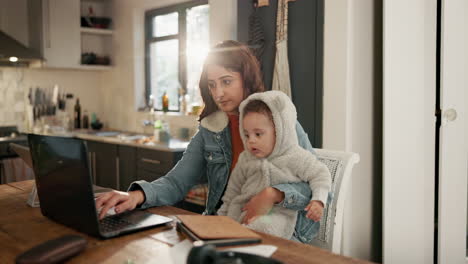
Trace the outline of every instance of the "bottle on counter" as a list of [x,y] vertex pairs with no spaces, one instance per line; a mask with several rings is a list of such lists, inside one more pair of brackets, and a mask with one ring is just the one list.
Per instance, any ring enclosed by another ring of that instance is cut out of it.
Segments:
[[74,128],[76,129],[80,129],[81,127],[81,107],[79,102],[79,98],[77,98],[76,103],[74,109]]
[[181,95],[180,100],[180,111],[182,114],[186,114],[187,112],[187,100],[186,95]]
[[169,104],[169,98],[166,92],[165,91],[162,97],[162,108],[163,112],[168,112]]
[[84,129],[88,129],[89,127],[89,119],[87,111],[88,110],[84,110],[82,122],[82,126]]

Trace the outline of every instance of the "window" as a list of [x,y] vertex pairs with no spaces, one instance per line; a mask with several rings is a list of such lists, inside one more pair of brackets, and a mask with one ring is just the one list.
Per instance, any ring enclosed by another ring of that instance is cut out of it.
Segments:
[[146,79],[146,101],[149,106],[153,106],[155,110],[162,110],[162,98],[165,92],[169,99],[169,111],[181,111],[180,99],[183,95],[188,107],[201,104],[201,97],[199,93],[198,84],[203,62],[209,49],[209,6],[206,0],[201,1],[194,1],[169,7],[147,11],[145,15],[145,39],[146,57],[145,61]]

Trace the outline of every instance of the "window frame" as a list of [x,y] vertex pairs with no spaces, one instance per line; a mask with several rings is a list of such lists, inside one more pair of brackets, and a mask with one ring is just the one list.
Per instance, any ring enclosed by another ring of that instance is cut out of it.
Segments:
[[[187,64],[186,66],[187,59],[185,53],[186,48],[187,32],[186,9],[202,5],[208,4],[208,0],[193,0],[193,1],[150,10],[145,12],[145,103],[148,108],[149,106],[149,98],[151,94],[151,87],[150,68],[151,62],[150,45],[157,42],[175,39],[177,39],[179,43],[178,55],[179,63],[178,68],[179,72],[178,76],[179,76],[178,80],[182,87],[187,87]],[[152,21],[154,17],[166,14],[178,12],[178,33],[173,35],[169,35],[161,37],[152,37],[153,29],[153,25]],[[177,99],[178,110],[169,110],[169,112],[180,112],[180,96],[179,93]],[[156,109],[156,104],[153,103],[153,109],[157,111],[162,111],[162,109]]]

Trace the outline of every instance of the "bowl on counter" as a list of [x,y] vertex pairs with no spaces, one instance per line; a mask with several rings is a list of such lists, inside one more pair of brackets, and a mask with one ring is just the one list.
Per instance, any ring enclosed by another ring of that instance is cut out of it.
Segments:
[[95,130],[99,130],[103,127],[103,123],[99,121],[96,121],[91,123],[91,128]]

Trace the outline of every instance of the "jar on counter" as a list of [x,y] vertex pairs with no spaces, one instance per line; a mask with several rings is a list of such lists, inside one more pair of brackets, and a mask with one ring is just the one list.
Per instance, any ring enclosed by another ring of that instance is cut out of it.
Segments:
[[88,110],[84,110],[83,114],[82,123],[82,128],[87,129],[89,128],[89,117],[87,111]]

